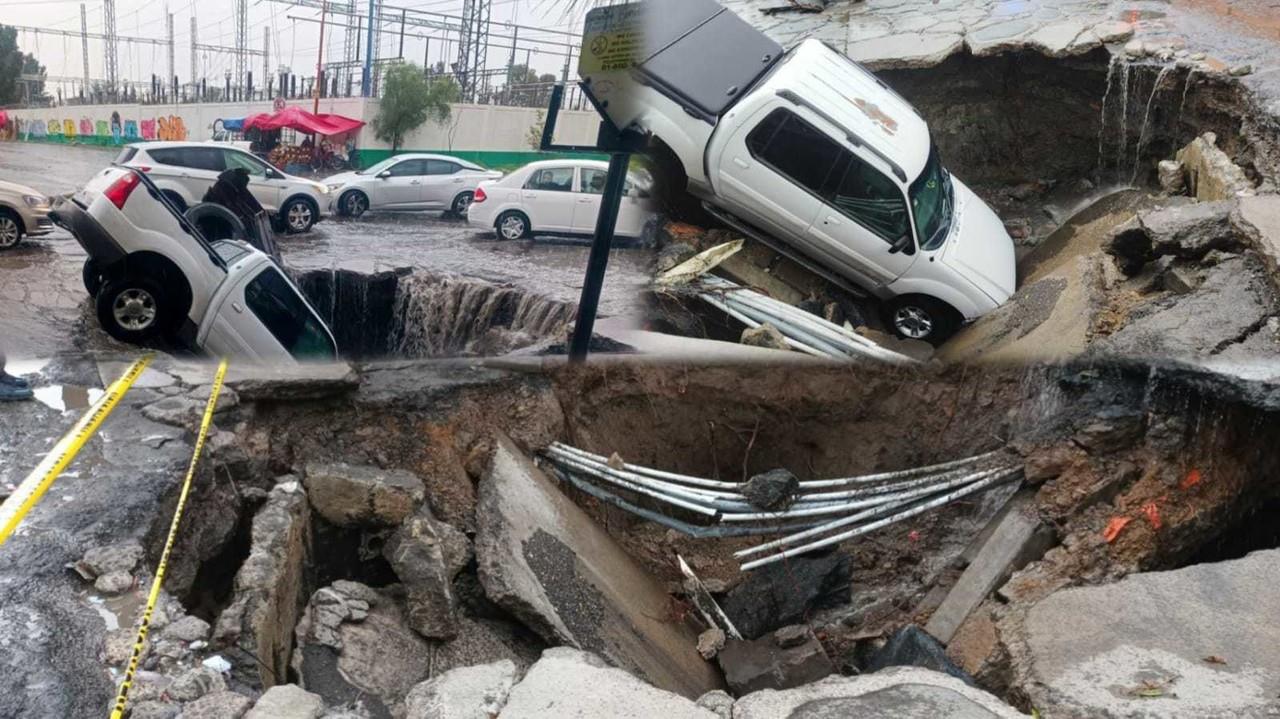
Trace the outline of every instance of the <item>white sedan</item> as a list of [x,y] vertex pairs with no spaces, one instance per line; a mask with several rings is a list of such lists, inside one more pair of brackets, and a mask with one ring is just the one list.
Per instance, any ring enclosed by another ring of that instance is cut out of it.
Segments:
[[430,154],[403,154],[393,156],[364,170],[338,174],[323,180],[334,200],[333,210],[342,215],[356,217],[371,209],[408,210],[441,210],[463,215],[471,203],[479,182],[499,179],[503,174],[451,156]]
[[[467,213],[469,223],[475,227],[495,232],[501,238],[513,240],[539,234],[590,235],[594,233],[609,163],[589,160],[550,160],[530,163],[499,181],[481,182]],[[616,226],[616,235],[639,238],[655,215],[649,195],[647,178],[629,172]]]

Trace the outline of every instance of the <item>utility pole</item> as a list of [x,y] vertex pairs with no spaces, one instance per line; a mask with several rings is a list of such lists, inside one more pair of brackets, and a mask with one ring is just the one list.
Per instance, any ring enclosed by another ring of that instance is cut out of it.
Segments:
[[194,13],[190,19],[190,42],[191,46],[190,63],[190,76],[192,84],[192,97],[197,100],[201,100],[199,89],[199,76],[197,40],[197,21]]
[[87,102],[91,94],[90,73],[88,50],[87,17],[86,5],[81,2],[80,7],[81,31],[81,36],[83,67],[83,92]]
[[114,0],[104,0],[104,13],[105,55],[104,67],[108,90],[112,100],[117,101],[118,63],[118,53],[115,8]]
[[174,14],[166,12],[166,25],[168,48],[167,47],[168,72],[168,76],[165,83],[175,95],[173,99],[177,103],[176,90],[176,74],[175,55],[174,32]]
[[375,4],[378,0],[369,0],[368,9],[366,35],[366,49],[365,58],[362,70],[362,97],[371,97],[372,81],[372,59],[374,55],[374,34]]
[[404,54],[404,40],[405,32],[406,10],[402,8],[400,23],[399,44],[398,57],[403,60]]
[[[263,82],[266,83],[264,90],[269,91],[271,86],[269,79],[271,77],[270,62],[270,41],[269,28],[264,26],[263,29],[263,69],[262,74]],[[271,99],[264,94],[264,99]]]
[[248,69],[247,20],[247,0],[235,0],[236,4],[235,11],[235,81],[241,85],[242,93]]
[[314,87],[313,92],[313,114],[319,114],[319,101],[323,85],[322,67],[325,38],[325,23],[328,7],[328,0],[324,0],[321,10],[320,35],[320,40],[318,44],[317,58]]

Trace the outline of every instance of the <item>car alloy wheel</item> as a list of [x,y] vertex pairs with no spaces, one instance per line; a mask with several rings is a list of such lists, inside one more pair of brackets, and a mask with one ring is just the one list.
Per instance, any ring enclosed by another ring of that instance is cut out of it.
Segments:
[[499,226],[500,232],[505,239],[512,240],[521,239],[526,233],[526,224],[524,220],[520,215],[512,214],[503,218]]
[[356,192],[352,192],[346,196],[344,209],[349,216],[358,217],[368,210],[368,200],[362,193]]
[[131,332],[143,332],[147,330],[155,323],[157,316],[157,304],[154,298],[147,290],[139,288],[130,288],[121,292],[115,299],[112,306],[113,317],[120,327]]
[[472,203],[474,197],[471,192],[461,193],[454,201],[453,206],[453,212],[457,215],[465,215]]
[[291,204],[287,211],[286,220],[289,229],[295,232],[302,232],[306,230],[310,227],[312,220],[312,212],[309,206],[304,202],[299,201]]
[[7,215],[0,215],[0,249],[8,249],[17,245],[21,236],[21,232],[16,220],[12,217]]
[[896,330],[904,336],[914,339],[923,339],[929,336],[934,330],[934,322],[929,312],[919,306],[908,304],[898,308],[894,314],[893,321]]

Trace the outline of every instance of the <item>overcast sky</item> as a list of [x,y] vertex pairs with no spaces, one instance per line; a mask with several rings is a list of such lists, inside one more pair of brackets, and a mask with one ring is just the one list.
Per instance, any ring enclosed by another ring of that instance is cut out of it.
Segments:
[[[191,16],[196,16],[198,43],[234,47],[234,0],[116,0],[117,35],[164,40],[166,11],[174,13],[175,71],[182,83],[188,82],[191,74]],[[270,35],[272,73],[285,64],[301,75],[314,75],[320,33],[319,10],[300,8],[279,0],[248,0],[249,48],[261,51],[265,27]],[[491,18],[495,23],[490,44],[510,46],[511,29],[498,27],[497,22],[512,22],[541,29],[580,32],[583,9],[569,15],[559,0],[494,0]],[[0,0],[0,23],[80,32],[80,0]],[[36,54],[51,76],[83,77],[81,39],[25,31],[18,34],[21,49]],[[167,74],[168,66],[167,47],[121,41],[119,45],[119,67],[122,78],[149,82],[152,73]],[[559,74],[564,62],[563,49],[547,44],[526,42],[532,38],[556,42],[575,42],[567,37],[522,31],[518,64],[528,56],[536,70]],[[446,42],[444,31],[408,27],[403,56],[421,64],[429,43],[413,34],[435,34],[429,45],[431,62],[457,59],[456,33]],[[463,0],[385,0],[386,29],[399,31],[399,7],[459,15]],[[230,53],[201,50],[197,55],[201,75],[218,83],[235,64]],[[102,40],[89,39],[90,74],[95,79],[103,77],[104,49]],[[89,33],[103,31],[103,0],[86,0]],[[326,28],[326,54],[341,54],[346,30],[332,25]],[[394,57],[399,51],[399,37],[388,32],[381,37],[380,57]],[[506,64],[511,50],[491,47],[489,67]],[[262,59],[259,54],[249,60],[258,86]],[[354,0],[362,13],[367,13],[367,0]],[[329,14],[330,21],[346,24],[347,18]],[[544,52],[527,53],[542,47]]]

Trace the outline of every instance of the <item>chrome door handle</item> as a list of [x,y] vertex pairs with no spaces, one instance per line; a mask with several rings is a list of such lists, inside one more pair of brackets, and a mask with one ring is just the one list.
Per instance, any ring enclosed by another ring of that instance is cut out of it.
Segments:
[[828,215],[825,219],[824,224],[838,225],[842,223],[837,217]]
[[243,313],[244,309],[238,302],[233,301],[231,304],[233,310],[238,313]]

